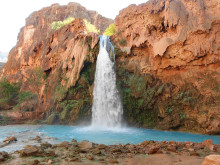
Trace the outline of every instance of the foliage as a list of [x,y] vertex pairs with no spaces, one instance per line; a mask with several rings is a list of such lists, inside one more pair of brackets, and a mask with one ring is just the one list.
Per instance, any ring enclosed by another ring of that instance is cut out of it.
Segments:
[[55,100],[60,101],[62,101],[65,96],[65,95],[67,91],[65,88],[66,87],[64,87],[59,84],[56,88],[55,91],[55,97],[54,95],[55,99]]
[[110,24],[108,28],[107,28],[103,34],[104,35],[109,36],[113,36],[111,35],[115,34],[116,30],[116,25],[114,24]]
[[59,116],[57,112],[56,112],[52,114],[47,118],[47,124],[54,124],[59,120]]
[[182,120],[186,119],[186,114],[182,112],[180,114],[180,119]]
[[14,98],[18,95],[20,88],[18,84],[16,83],[10,83],[8,80],[4,79],[4,80],[0,82],[0,103],[8,103],[8,101]]
[[63,21],[56,21],[51,24],[51,29],[56,30],[58,30],[64,26],[69,24],[76,19],[72,17],[70,17],[68,18]]
[[30,92],[25,91],[25,92],[20,93],[18,96],[18,101],[20,104],[24,102],[34,98],[35,96],[36,98],[36,95]]
[[46,74],[44,72],[42,68],[38,67],[34,67],[32,71],[31,69],[30,78],[28,78],[28,82],[35,90],[36,93],[37,91],[37,94],[41,86],[47,78],[46,79]]
[[96,34],[100,33],[100,30],[97,29],[95,25],[91,24],[88,20],[85,19],[83,20],[84,22],[88,33],[93,32],[91,33],[96,33]]
[[146,84],[145,80],[140,76],[135,75],[131,76],[129,83],[129,85],[131,88],[133,92],[133,95],[136,97],[138,97],[142,95],[146,88]]
[[122,38],[123,39],[119,39],[118,41],[121,46],[126,46],[127,44],[127,43],[126,39]]
[[7,125],[8,123],[9,118],[4,116],[0,116],[0,125]]

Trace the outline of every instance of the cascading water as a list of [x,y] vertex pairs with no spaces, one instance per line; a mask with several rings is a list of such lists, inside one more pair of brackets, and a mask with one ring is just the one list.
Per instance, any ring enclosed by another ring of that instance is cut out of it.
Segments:
[[105,127],[109,128],[110,127],[120,127],[122,118],[123,110],[121,101],[119,93],[116,86],[115,60],[114,48],[110,41],[109,37],[105,36],[101,36],[100,39],[100,49],[97,60],[95,78],[95,84],[93,94],[92,118],[92,126]]

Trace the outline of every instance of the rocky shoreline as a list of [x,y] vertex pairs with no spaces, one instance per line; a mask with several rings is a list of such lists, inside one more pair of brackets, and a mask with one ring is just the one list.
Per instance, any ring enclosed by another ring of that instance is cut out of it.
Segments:
[[[31,164],[35,165],[52,164],[138,164],[146,164],[146,162],[150,163],[157,164],[158,160],[162,161],[164,158],[164,164],[182,164],[180,163],[189,164],[201,164],[206,156],[209,156],[209,158],[205,158],[210,160],[210,155],[218,155],[214,157],[214,161],[218,161],[220,156],[220,145],[216,144],[213,144],[212,140],[207,140],[202,143],[184,142],[165,141],[161,142],[153,141],[145,141],[136,145],[130,144],[120,145],[122,144],[112,145],[96,144],[85,140],[80,142],[78,142],[74,139],[70,142],[65,141],[58,144],[52,144],[45,142],[40,136],[36,136],[36,138],[32,139],[38,142],[38,145],[27,145],[21,150],[16,151],[12,153],[0,152],[0,163],[11,165],[18,164]],[[16,137],[9,137],[3,141],[9,145],[11,143],[16,143],[17,140]]]

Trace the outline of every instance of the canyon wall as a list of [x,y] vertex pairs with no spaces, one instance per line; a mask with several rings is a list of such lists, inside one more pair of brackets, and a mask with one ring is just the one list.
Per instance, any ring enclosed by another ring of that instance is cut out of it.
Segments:
[[[220,134],[220,14],[220,4],[218,0],[197,0],[193,1],[181,0],[152,0],[138,6],[131,5],[121,11],[115,20],[116,32],[111,38],[115,46],[117,75],[117,85],[120,91],[124,110],[124,120],[129,125],[141,127],[204,133],[209,134]],[[91,117],[92,94],[94,83],[95,63],[99,48],[98,42],[99,36],[92,33],[88,34],[81,17],[87,19],[103,32],[113,20],[107,19],[94,12],[88,11],[77,3],[71,3],[66,6],[53,5],[32,14],[27,18],[25,27],[21,29],[16,47],[11,50],[8,61],[0,71],[0,77],[19,84],[21,96],[13,96],[12,100],[18,101],[8,106],[0,106],[0,118],[6,113],[9,121],[16,123],[23,123],[27,121],[53,124],[57,122],[63,124],[75,124],[82,120],[90,121]],[[71,16],[78,19],[56,31],[52,30],[50,26],[52,22],[66,19]]]
[[[33,13],[26,19],[26,24],[19,33],[17,45],[10,51],[8,61],[0,71],[0,77],[2,80],[6,78],[10,82],[18,83],[21,92],[25,92],[17,96],[11,97],[15,103],[11,104],[13,106],[0,106],[1,111],[2,110],[14,108],[14,111],[8,111],[7,116],[18,123],[29,120],[46,119],[52,115],[49,119],[49,123],[53,123],[60,114],[64,123],[68,123],[70,121],[64,119],[67,117],[73,120],[77,119],[81,109],[83,109],[90,114],[90,109],[85,110],[88,105],[91,105],[91,93],[92,83],[90,79],[95,74],[88,69],[95,66],[94,64],[98,51],[98,44],[99,36],[93,32],[88,34],[83,19],[86,19],[96,26],[102,33],[113,20],[103,17],[94,11],[88,11],[83,7],[76,3],[70,3],[66,6],[61,6],[56,4]],[[51,24],[55,21],[62,21],[68,17],[72,17],[76,18],[73,22],[56,31],[51,29]],[[73,113],[72,117],[68,117],[68,113]],[[85,96],[90,99],[83,100]],[[70,112],[73,108],[74,106],[74,111]],[[78,91],[85,91],[84,93]]]
[[4,63],[0,62],[0,70],[4,65]]
[[[217,0],[197,0],[193,1],[179,0],[152,0],[138,6],[132,5],[121,11],[115,20],[117,32],[112,38],[113,42],[117,45],[118,76],[119,86],[121,88],[124,102],[125,113],[127,120],[141,126],[145,125],[162,129],[173,129],[220,134],[220,34],[220,2]],[[131,89],[127,92],[125,89]],[[129,101],[135,99],[134,102]]]

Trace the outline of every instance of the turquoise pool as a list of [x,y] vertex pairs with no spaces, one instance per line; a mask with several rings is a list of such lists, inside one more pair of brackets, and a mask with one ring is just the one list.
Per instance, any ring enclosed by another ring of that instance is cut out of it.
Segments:
[[215,144],[220,144],[220,136],[215,136],[198,134],[186,133],[182,132],[160,131],[151,129],[133,128],[104,129],[88,127],[72,126],[50,125],[16,125],[12,126],[0,126],[0,141],[9,136],[16,136],[19,140],[19,136],[25,134],[25,138],[29,138],[34,137],[38,135],[45,135],[50,137],[57,138],[57,141],[70,141],[75,138],[77,141],[88,140],[97,143],[110,145],[113,144],[125,144],[129,143],[132,144],[136,144],[141,142],[145,140],[164,141],[164,140],[169,141],[176,141],[183,142],[187,141],[196,142],[202,142],[208,139],[212,139]]

